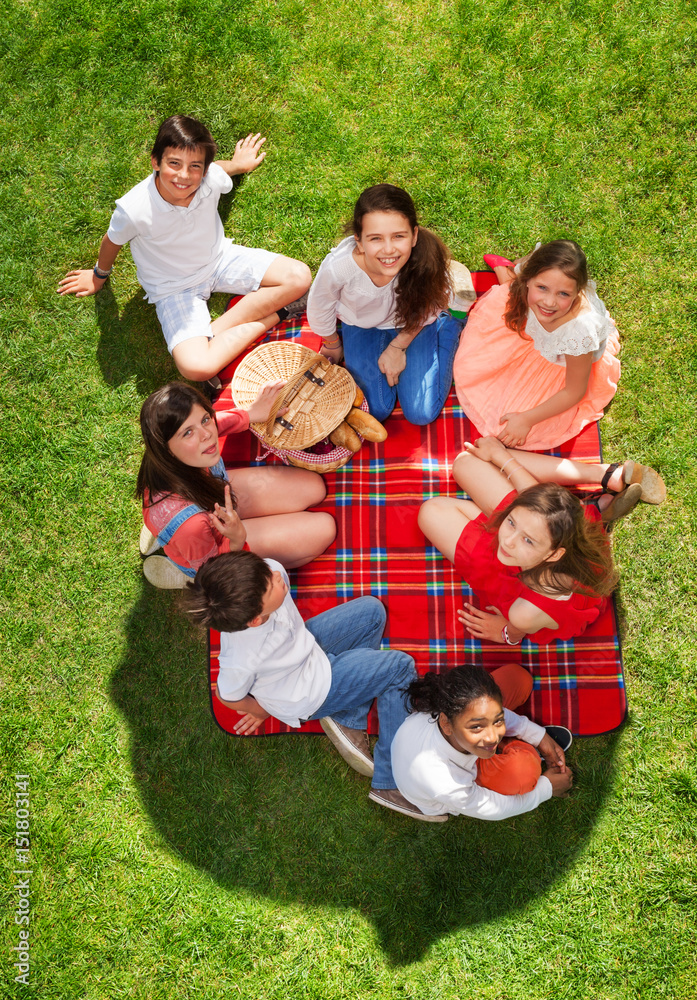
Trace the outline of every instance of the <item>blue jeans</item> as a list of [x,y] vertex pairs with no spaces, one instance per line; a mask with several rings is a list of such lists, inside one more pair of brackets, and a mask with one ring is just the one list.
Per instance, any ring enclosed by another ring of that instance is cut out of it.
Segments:
[[452,384],[453,363],[464,322],[445,311],[440,313],[436,320],[422,329],[406,350],[406,367],[400,375],[398,384],[391,387],[378,367],[378,359],[389,343],[400,331],[392,329],[363,328],[342,323],[342,333],[345,364],[364,393],[371,413],[379,421],[385,420],[393,410],[398,398],[406,420],[415,425],[427,425],[437,418],[447,400]]
[[331,686],[325,702],[311,718],[316,719],[329,716],[341,725],[360,730],[366,729],[368,711],[376,697],[379,722],[379,738],[374,751],[375,768],[371,786],[378,789],[392,789],[396,787],[391,768],[391,744],[397,730],[408,715],[403,691],[417,676],[412,657],[400,650],[379,650],[386,619],[385,607],[375,597],[366,596],[342,604],[307,621],[306,625],[330,660],[332,673]]

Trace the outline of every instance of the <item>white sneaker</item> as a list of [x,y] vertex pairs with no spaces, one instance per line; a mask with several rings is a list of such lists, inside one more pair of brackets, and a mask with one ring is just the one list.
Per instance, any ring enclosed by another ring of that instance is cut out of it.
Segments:
[[189,579],[186,574],[176,567],[164,556],[153,555],[146,558],[143,564],[143,572],[147,580],[158,589],[184,589]]
[[139,539],[139,548],[141,555],[148,557],[158,550],[161,546],[157,536],[152,533],[144,523],[141,528]]

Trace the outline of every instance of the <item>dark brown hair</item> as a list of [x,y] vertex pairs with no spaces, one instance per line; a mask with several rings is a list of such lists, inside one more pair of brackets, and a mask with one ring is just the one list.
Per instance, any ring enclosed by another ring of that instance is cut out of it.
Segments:
[[543,516],[550,536],[552,549],[565,548],[563,556],[557,562],[543,562],[537,566],[519,573],[521,582],[541,593],[553,596],[567,594],[571,591],[596,596],[605,596],[612,592],[618,581],[609,544],[600,523],[590,521],[585,518],[581,501],[563,487],[553,483],[539,483],[521,491],[509,505],[488,522],[488,531],[495,533],[514,508],[523,507]]
[[205,172],[216,155],[217,145],[210,132],[202,123],[195,119],[181,114],[177,114],[165,120],[159,128],[151,153],[159,165],[167,148],[192,150],[201,149],[205,159]]
[[[405,328],[419,328],[431,317],[448,307],[452,289],[448,266],[450,254],[443,242],[430,230],[419,226],[417,241],[407,262],[398,273],[396,288],[396,326]],[[407,220],[412,230],[417,228],[418,222],[413,201],[407,192],[391,184],[379,184],[364,190],[355,205],[352,222],[345,229],[361,240],[363,217],[370,212],[392,212],[402,214]]]
[[167,385],[153,393],[145,400],[141,409],[140,421],[145,451],[139,470],[135,496],[145,502],[146,490],[149,495],[148,506],[165,499],[160,495],[157,500],[152,499],[158,494],[177,495],[198,505],[205,510],[212,511],[216,502],[223,506],[225,500],[223,480],[211,475],[207,469],[190,467],[171,454],[168,443],[177,431],[189,417],[194,406],[198,403],[215,421],[216,415],[209,401],[195,388],[184,383],[174,382]]
[[262,613],[263,600],[272,578],[272,570],[263,558],[250,551],[240,550],[221,554],[206,561],[199,569],[194,580],[188,583],[182,597],[183,608],[197,623],[221,632],[234,632],[246,629],[250,621]]
[[437,720],[442,712],[452,724],[459,715],[466,710],[471,703],[482,697],[488,697],[503,706],[503,701],[500,689],[493,678],[483,666],[459,666],[440,674],[429,672],[411,683],[406,690],[413,711],[428,713]]
[[503,320],[507,326],[522,336],[525,330],[528,309],[527,290],[527,282],[546,270],[557,268],[576,283],[578,293],[584,289],[589,279],[586,257],[579,245],[571,240],[558,240],[543,245],[534,251],[522,265],[520,271],[510,284],[507,305]]

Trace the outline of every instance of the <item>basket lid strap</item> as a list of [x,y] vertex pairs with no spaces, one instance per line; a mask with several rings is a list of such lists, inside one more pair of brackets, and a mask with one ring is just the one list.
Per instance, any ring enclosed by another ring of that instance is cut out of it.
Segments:
[[270,436],[274,426],[278,413],[281,408],[286,407],[298,392],[305,378],[315,374],[315,370],[319,367],[324,371],[328,365],[328,361],[324,357],[320,357],[307,368],[304,367],[287,381],[284,389],[279,395],[271,410],[266,426],[265,431],[266,435]]

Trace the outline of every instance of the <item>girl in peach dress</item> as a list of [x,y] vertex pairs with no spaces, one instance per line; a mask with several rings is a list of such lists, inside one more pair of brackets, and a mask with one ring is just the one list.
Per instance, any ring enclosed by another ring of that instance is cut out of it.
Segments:
[[586,425],[598,420],[615,393],[620,372],[618,332],[588,275],[585,254],[574,241],[559,240],[540,246],[515,266],[504,258],[489,257],[502,284],[491,289],[472,310],[454,361],[454,384],[464,412],[483,436],[496,436],[505,446],[530,450],[549,450],[576,436]]

